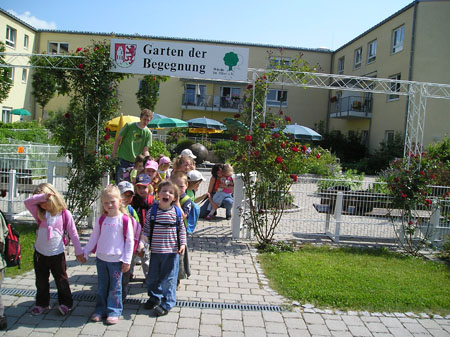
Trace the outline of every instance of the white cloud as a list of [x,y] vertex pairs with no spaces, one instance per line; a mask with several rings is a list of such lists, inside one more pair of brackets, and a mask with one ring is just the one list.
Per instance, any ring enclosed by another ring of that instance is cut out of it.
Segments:
[[36,18],[37,17],[30,15],[32,14],[28,11],[24,12],[23,14],[19,14],[13,10],[8,10],[8,12],[25,22],[38,29],[56,29],[56,23],[52,21],[50,22]]

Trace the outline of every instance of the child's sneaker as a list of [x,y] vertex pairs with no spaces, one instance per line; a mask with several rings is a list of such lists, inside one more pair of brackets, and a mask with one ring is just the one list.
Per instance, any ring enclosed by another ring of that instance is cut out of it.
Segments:
[[91,321],[94,322],[100,322],[102,320],[102,316],[100,314],[94,313],[90,318]]
[[109,316],[108,318],[107,316],[106,323],[108,325],[113,325],[118,323],[119,319],[119,317],[115,316]]
[[61,304],[63,305],[59,305],[58,310],[59,308],[59,312],[62,313],[60,314],[64,316],[68,314],[70,310],[71,309],[66,306],[67,305]]
[[41,315],[41,314],[46,312],[51,308],[47,307],[35,306],[31,309],[31,314],[35,316]]

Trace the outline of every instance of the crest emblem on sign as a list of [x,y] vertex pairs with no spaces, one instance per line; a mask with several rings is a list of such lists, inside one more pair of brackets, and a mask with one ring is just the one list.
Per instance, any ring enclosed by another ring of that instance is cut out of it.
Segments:
[[123,68],[127,68],[131,66],[135,59],[136,53],[136,44],[132,44],[116,43],[115,46],[115,53],[114,58],[115,62],[118,66]]

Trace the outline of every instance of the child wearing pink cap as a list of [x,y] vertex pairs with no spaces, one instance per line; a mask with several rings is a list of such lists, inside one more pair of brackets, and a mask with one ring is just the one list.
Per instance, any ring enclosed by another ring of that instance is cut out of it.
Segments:
[[158,185],[162,180],[158,172],[158,163],[154,160],[149,160],[145,163],[144,174],[145,174],[149,176],[151,180],[151,184],[153,188],[155,193],[157,192]]
[[168,180],[170,177],[169,169],[170,167],[171,161],[169,157],[165,156],[161,156],[158,161],[158,173],[162,180]]

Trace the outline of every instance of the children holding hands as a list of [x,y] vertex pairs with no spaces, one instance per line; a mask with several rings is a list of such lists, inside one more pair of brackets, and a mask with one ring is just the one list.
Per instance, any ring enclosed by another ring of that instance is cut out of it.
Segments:
[[96,261],[98,278],[97,297],[95,311],[91,318],[92,321],[99,322],[106,316],[106,324],[116,324],[118,321],[123,309],[122,296],[122,273],[126,273],[129,269],[133,253],[134,239],[134,233],[131,219],[126,215],[121,199],[121,195],[118,186],[109,185],[101,192],[101,202],[103,210],[103,215],[97,220],[89,240],[84,249],[85,259],[91,252],[96,251]]

